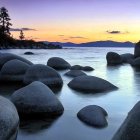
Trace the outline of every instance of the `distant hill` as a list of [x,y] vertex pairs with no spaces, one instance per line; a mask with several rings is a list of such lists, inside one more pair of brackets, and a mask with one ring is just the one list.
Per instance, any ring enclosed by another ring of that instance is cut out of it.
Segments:
[[127,41],[129,42],[119,42],[107,40],[108,41],[100,41],[92,42],[82,43],[78,44],[69,42],[64,43],[60,42],[49,42],[45,41],[45,43],[52,43],[56,45],[59,45],[65,47],[134,47],[135,44],[131,42]]

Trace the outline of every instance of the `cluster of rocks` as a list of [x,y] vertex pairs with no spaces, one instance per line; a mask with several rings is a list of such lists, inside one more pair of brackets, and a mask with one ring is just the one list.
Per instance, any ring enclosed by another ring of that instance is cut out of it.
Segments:
[[121,54],[121,55],[115,52],[108,52],[106,56],[107,64],[110,65],[120,65],[124,63],[127,63],[133,66],[134,67],[140,67],[140,42],[139,42],[137,43],[136,43],[134,51],[134,54],[129,53]]
[[[88,76],[84,71],[93,71],[94,69],[88,65],[84,67],[79,65],[71,66],[68,62],[61,58],[57,57],[53,57],[48,60],[47,65],[38,64],[34,64],[26,59],[11,53],[0,53],[0,83],[15,83],[13,84],[22,83],[23,87],[15,91],[11,96],[11,101],[0,96],[0,122],[2,122],[0,128],[1,133],[0,135],[0,139],[8,139],[15,140],[17,135],[19,124],[19,120],[24,119],[35,118],[54,117],[60,116],[64,112],[64,108],[62,104],[53,92],[53,88],[61,88],[63,85],[63,81],[61,76],[57,70],[70,70],[65,73],[66,76],[69,76],[75,78],[67,85],[72,89],[85,93],[89,92],[94,94],[100,92],[105,92],[116,89],[118,88],[106,80],[96,77],[92,76]],[[77,113],[78,118],[84,122],[90,125],[97,127],[104,127],[108,124],[106,118],[107,114],[105,110],[98,106],[92,105],[87,107],[86,107]]]

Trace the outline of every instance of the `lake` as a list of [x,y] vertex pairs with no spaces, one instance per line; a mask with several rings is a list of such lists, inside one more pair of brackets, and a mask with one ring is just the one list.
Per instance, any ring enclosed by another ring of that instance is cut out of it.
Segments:
[[[26,58],[36,64],[46,64],[48,59],[51,57],[62,57],[72,65],[78,64],[85,66],[92,66],[95,70],[92,72],[87,72],[87,74],[103,78],[107,80],[120,88],[118,90],[102,94],[103,93],[93,94],[84,94],[70,89],[67,85],[72,79],[64,76],[65,71],[59,71],[63,79],[64,83],[63,87],[60,92],[55,93],[56,95],[62,103],[65,109],[64,113],[58,118],[54,121],[48,120],[43,120],[32,122],[33,121],[28,122],[24,122],[19,131],[18,135],[17,140],[110,140],[114,134],[120,126],[133,106],[140,100],[140,72],[132,68],[129,64],[121,65],[122,66],[107,67],[106,62],[106,53],[110,51],[114,51],[120,54],[127,53],[133,53],[134,48],[68,48],[70,49],[50,50],[18,50],[20,49],[14,50],[1,50],[1,52],[8,52],[16,54]],[[77,112],[81,109],[88,105],[98,105],[104,108],[108,113],[108,126],[104,128],[100,129],[88,126],[81,122],[77,117]],[[27,51],[31,51],[35,53],[35,55],[23,55]],[[1,89],[1,95],[7,96],[8,94],[5,95]],[[11,92],[8,89],[7,92]]]

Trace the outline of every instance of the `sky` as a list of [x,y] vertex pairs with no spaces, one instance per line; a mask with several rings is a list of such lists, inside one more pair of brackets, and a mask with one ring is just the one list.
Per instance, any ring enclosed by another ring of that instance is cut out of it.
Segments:
[[39,41],[49,41],[72,42],[76,43],[97,41],[104,40],[123,41],[123,42],[127,41],[136,42],[140,40],[140,0],[0,0],[0,7],[6,7],[9,12],[9,15],[11,19],[11,23],[13,24],[11,34],[16,38],[18,38],[20,29],[23,28],[26,39],[33,39]]

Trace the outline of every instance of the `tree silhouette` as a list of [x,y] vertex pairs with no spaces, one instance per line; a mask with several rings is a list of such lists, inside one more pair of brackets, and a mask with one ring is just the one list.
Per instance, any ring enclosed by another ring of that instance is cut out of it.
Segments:
[[20,40],[23,40],[25,37],[23,31],[21,29],[20,33],[20,37],[19,35]]
[[0,8],[0,25],[2,34],[9,35],[10,35],[10,26],[12,26],[11,22],[10,24],[10,20],[11,20],[9,16],[8,11],[5,7],[1,7],[3,8]]

